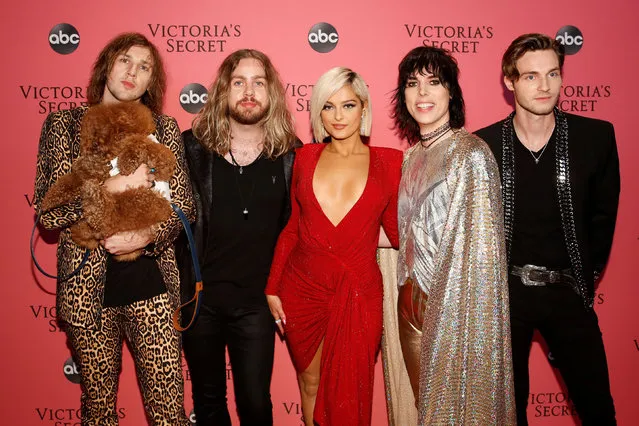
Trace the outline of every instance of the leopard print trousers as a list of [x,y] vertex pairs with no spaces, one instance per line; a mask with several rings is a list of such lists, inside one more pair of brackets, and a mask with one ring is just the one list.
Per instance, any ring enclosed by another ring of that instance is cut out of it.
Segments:
[[105,307],[102,311],[101,320],[97,329],[89,329],[67,325],[66,330],[82,380],[81,412],[83,426],[118,426],[118,415],[116,409],[116,403],[124,337],[128,340],[134,359],[138,381],[141,389],[147,416],[152,425],[163,426],[186,426],[191,425],[185,414],[183,403],[184,399],[183,379],[181,365],[181,347],[179,333],[172,327],[171,316],[171,307],[168,295],[165,293],[150,299],[119,307]]

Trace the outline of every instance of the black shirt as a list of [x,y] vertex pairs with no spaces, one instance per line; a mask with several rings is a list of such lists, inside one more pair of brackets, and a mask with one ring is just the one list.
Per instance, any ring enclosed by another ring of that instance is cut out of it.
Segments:
[[155,259],[147,256],[142,255],[134,261],[115,261],[112,255],[108,255],[107,260],[105,289],[103,306],[108,307],[122,306],[149,299],[167,291],[165,284],[157,263]]
[[218,157],[213,168],[213,193],[209,232],[209,237],[202,267],[203,282],[206,288],[204,303],[215,306],[243,306],[255,304],[266,304],[264,290],[269,273],[275,245],[282,226],[286,190],[282,158],[271,160],[261,157],[249,165],[239,168]]
[[530,151],[514,136],[515,176],[515,196],[514,225],[510,264],[520,266],[530,264],[547,267],[552,270],[570,268],[570,260],[565,247],[557,190],[555,156],[556,136],[554,131],[542,155],[540,150],[533,155],[540,159],[537,165]]

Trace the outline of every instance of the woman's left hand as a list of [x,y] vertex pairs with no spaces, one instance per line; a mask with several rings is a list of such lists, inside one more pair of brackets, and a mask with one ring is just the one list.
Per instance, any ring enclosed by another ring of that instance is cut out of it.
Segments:
[[277,296],[273,295],[267,295],[267,301],[271,312],[275,320],[277,326],[282,335],[285,333],[283,326],[286,325],[286,316],[282,307],[281,299]]

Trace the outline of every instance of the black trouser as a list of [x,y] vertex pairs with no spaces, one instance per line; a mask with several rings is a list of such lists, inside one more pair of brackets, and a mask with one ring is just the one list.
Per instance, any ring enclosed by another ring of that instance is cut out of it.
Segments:
[[236,405],[241,426],[269,426],[273,424],[270,386],[273,367],[275,327],[272,316],[265,301],[263,305],[244,307],[217,307],[203,304],[193,328],[185,332],[183,336],[184,351],[190,373],[195,416],[198,426],[231,426],[226,396],[226,382],[227,378],[225,352],[226,346],[228,348],[233,380]]
[[603,426],[616,424],[614,407],[610,389],[606,356],[597,317],[594,310],[585,308],[581,299],[569,286],[552,284],[542,287],[527,287],[522,284],[520,277],[509,275],[511,318],[512,349],[517,419],[517,425],[522,426],[527,425],[526,411],[529,394],[529,369],[528,362],[533,333],[536,328],[546,342],[560,372],[583,426],[595,425]]

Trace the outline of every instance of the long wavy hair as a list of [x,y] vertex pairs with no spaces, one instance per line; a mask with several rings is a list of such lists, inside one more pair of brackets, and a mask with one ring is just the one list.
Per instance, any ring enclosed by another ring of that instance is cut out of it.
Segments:
[[411,146],[420,141],[420,126],[410,114],[406,106],[405,88],[409,78],[418,73],[423,75],[427,72],[438,78],[450,94],[449,108],[450,124],[453,129],[460,129],[465,123],[465,104],[463,99],[462,90],[459,84],[459,69],[455,58],[446,50],[440,48],[428,46],[422,46],[411,50],[402,60],[399,65],[399,73],[396,88],[393,92],[391,117],[394,121],[394,128],[399,137],[408,141]]
[[216,78],[208,90],[208,99],[205,105],[195,117],[192,124],[192,130],[194,135],[204,146],[222,156],[229,152],[231,147],[231,135],[228,100],[231,75],[242,59],[252,58],[258,60],[264,68],[267,84],[269,104],[267,112],[257,125],[262,126],[264,131],[263,152],[264,156],[271,159],[279,157],[291,149],[296,138],[292,116],[287,108],[285,92],[278,73],[267,56],[260,51],[249,49],[242,49],[231,54],[223,61],[218,70]]
[[166,88],[166,75],[162,59],[158,50],[145,36],[139,33],[124,33],[117,36],[108,43],[103,49],[94,63],[87,92],[87,100],[89,105],[95,105],[101,103],[109,74],[118,56],[127,52],[132,46],[137,46],[148,48],[151,54],[152,60],[152,71],[151,80],[148,88],[141,98],[141,102],[155,113],[160,114],[162,110]]

